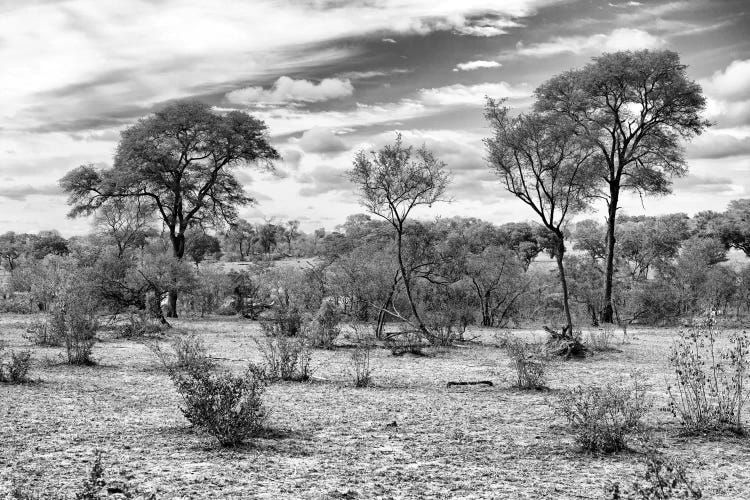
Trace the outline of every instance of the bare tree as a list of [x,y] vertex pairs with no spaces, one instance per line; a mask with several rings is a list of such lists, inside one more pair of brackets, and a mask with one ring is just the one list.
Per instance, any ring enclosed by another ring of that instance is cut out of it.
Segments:
[[689,79],[677,53],[665,50],[659,51],[642,50],[633,52],[627,51],[604,54],[583,68],[563,73],[547,81],[536,90],[536,110],[553,113],[571,121],[576,134],[600,152],[600,168],[592,173],[604,181],[603,188],[597,195],[607,203],[607,248],[602,321],[611,323],[613,319],[612,293],[615,249],[615,225],[621,190],[629,190],[649,194],[665,194],[671,191],[671,176],[684,174],[686,170],[683,141],[703,131],[710,123],[699,116],[707,104],[700,86]]
[[117,198],[104,205],[97,211],[94,221],[94,226],[98,231],[107,236],[115,243],[118,253],[118,257],[122,257],[129,248],[141,247],[145,245],[145,240],[154,221],[153,214],[153,208],[137,198]]
[[407,220],[415,207],[423,205],[429,205],[441,201],[451,177],[445,170],[445,164],[435,158],[433,154],[423,146],[417,150],[403,145],[401,135],[397,134],[395,142],[368,154],[361,150],[356,156],[349,174],[351,181],[359,187],[362,203],[369,212],[386,220],[395,230],[396,251],[400,276],[394,282],[402,281],[416,327],[421,333],[429,336],[430,334],[417,309],[412,293],[413,272],[406,265],[404,255],[404,236]]
[[586,208],[594,191],[592,169],[595,165],[595,151],[579,140],[568,123],[554,116],[538,113],[522,114],[514,118],[509,116],[507,108],[500,106],[501,102],[488,99],[485,114],[495,135],[485,140],[490,167],[498,173],[507,190],[533,209],[543,224],[554,236],[553,254],[556,258],[562,290],[566,325],[562,331],[561,337],[567,340],[573,350],[580,349],[580,343],[573,337],[573,325],[569,304],[568,288],[563,261],[565,250],[563,229],[570,216]]

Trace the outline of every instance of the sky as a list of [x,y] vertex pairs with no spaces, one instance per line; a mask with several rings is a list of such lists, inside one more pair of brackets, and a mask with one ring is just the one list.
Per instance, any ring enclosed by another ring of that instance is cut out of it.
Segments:
[[[58,180],[69,170],[86,163],[110,167],[121,130],[176,99],[193,98],[209,103],[219,112],[238,108],[266,121],[272,143],[283,157],[272,174],[249,166],[235,172],[257,204],[241,209],[240,214],[252,222],[299,220],[304,230],[341,225],[347,215],[364,211],[346,174],[357,150],[371,151],[393,141],[399,131],[407,144],[429,147],[454,175],[448,194],[452,201],[420,210],[418,217],[472,216],[498,223],[534,219],[531,210],[506,192],[486,163],[482,139],[490,134],[482,115],[485,96],[507,99],[508,106],[523,112],[532,102],[532,91],[545,80],[565,70],[580,67],[602,52],[641,48],[677,50],[691,77],[700,83],[709,102],[705,115],[715,125],[686,146],[689,175],[674,181],[674,194],[662,197],[624,196],[623,211],[629,215],[724,210],[730,200],[750,197],[750,38],[747,33],[749,2],[742,1],[442,0],[127,0],[0,0],[0,231],[33,232],[57,228],[65,236],[89,232],[91,221],[86,218],[71,219]],[[604,219],[603,207],[595,206],[587,218]]]

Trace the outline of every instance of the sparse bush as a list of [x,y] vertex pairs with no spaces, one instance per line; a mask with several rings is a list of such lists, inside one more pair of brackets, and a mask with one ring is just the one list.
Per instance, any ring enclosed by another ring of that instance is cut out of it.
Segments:
[[104,479],[104,469],[102,463],[102,454],[100,450],[96,450],[95,455],[94,463],[89,473],[89,477],[84,480],[81,491],[78,492],[75,496],[75,500],[98,500],[100,497],[100,492],[107,482]]
[[633,388],[626,388],[609,384],[602,386],[577,387],[567,392],[562,396],[558,410],[567,420],[574,432],[578,442],[585,451],[610,453],[620,451],[627,447],[628,436],[640,430],[642,418],[650,407],[646,397],[645,388],[634,379]]
[[312,372],[310,364],[311,356],[308,348],[301,340],[280,336],[276,337],[268,337],[262,341],[255,340],[264,359],[263,370],[266,378],[270,381],[307,381],[311,376]]
[[74,365],[91,365],[95,363],[91,356],[93,346],[95,342],[95,335],[98,328],[98,320],[94,317],[90,305],[84,298],[76,297],[68,293],[66,296],[55,302],[52,308],[50,323],[49,327],[52,333],[53,338],[62,338],[66,351],[68,363]]
[[55,333],[62,331],[61,327],[54,328],[51,320],[38,320],[31,323],[27,328],[24,337],[29,341],[38,346],[53,346],[57,347],[63,345],[63,339]]
[[241,443],[248,438],[255,436],[262,430],[267,414],[262,398],[266,383],[255,371],[250,369],[240,376],[222,371],[208,371],[200,373],[177,370],[172,375],[173,381],[184,402],[184,406],[181,410],[185,416],[193,425],[206,431],[218,440],[222,446],[233,446]]
[[306,336],[313,347],[328,349],[333,349],[335,341],[342,331],[339,326],[340,320],[340,314],[335,305],[330,301],[326,299],[321,305],[307,329]]
[[267,336],[278,336],[297,337],[302,331],[303,321],[302,314],[296,306],[291,306],[287,307],[279,307],[274,310],[270,319],[261,321],[261,325],[262,329]]
[[121,338],[139,338],[151,335],[159,334],[163,331],[163,327],[154,321],[151,314],[144,310],[132,308],[130,311],[125,323],[119,326],[117,329],[116,335]]
[[646,469],[643,480],[635,481],[630,488],[622,489],[619,483],[614,483],[607,486],[606,493],[611,500],[645,500],[678,499],[698,499],[703,498],[700,488],[686,476],[685,468],[675,461],[667,458],[664,455],[651,450],[646,456]]
[[0,343],[0,382],[4,383],[17,384],[28,382],[28,374],[31,364],[31,352],[27,350],[19,351],[12,350],[6,355],[4,346]]
[[372,381],[372,373],[375,371],[371,364],[371,353],[372,347],[370,343],[365,342],[357,345],[350,355],[350,365],[348,370],[354,382],[355,387],[366,387],[370,385]]
[[212,371],[216,368],[216,364],[209,356],[202,340],[194,334],[189,336],[176,338],[171,344],[172,352],[170,353],[164,352],[157,343],[150,344],[149,347],[155,354],[163,365],[171,375],[179,371],[185,372],[191,374],[200,375]]
[[511,360],[510,366],[515,369],[517,377],[516,386],[522,389],[541,389],[545,387],[546,378],[545,374],[548,363],[548,358],[543,346],[535,343],[529,343],[517,338],[509,338],[505,341],[505,345],[508,355]]
[[586,345],[589,350],[604,352],[613,350],[612,343],[614,336],[614,330],[613,326],[609,324],[605,324],[596,331],[590,331],[587,336]]
[[675,371],[676,379],[675,387],[667,387],[670,398],[670,409],[675,416],[679,418],[687,431],[693,433],[711,431],[731,430],[739,433],[743,432],[742,412],[750,394],[748,387],[748,350],[750,342],[747,332],[735,332],[728,336],[728,347],[721,349],[715,344],[723,332],[711,318],[696,323],[691,329],[681,331],[673,346],[669,360]]

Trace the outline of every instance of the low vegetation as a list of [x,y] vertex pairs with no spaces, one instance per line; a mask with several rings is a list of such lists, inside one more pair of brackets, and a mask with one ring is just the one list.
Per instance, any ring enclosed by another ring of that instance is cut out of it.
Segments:
[[609,453],[621,451],[627,448],[629,437],[643,429],[643,417],[651,407],[644,388],[636,379],[631,387],[624,387],[609,383],[602,386],[579,386],[564,393],[560,400],[558,412],[566,419],[574,434],[577,443],[584,451]]

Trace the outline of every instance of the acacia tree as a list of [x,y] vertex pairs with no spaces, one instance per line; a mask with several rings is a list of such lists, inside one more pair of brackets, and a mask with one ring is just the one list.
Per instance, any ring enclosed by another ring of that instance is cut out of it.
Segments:
[[377,151],[371,151],[369,155],[360,150],[355,157],[352,168],[349,172],[350,180],[358,186],[363,206],[371,213],[386,220],[393,228],[395,235],[397,261],[400,276],[393,281],[402,283],[411,310],[411,314],[418,330],[427,337],[431,335],[418,312],[412,292],[414,272],[407,264],[404,253],[404,238],[407,220],[416,206],[429,205],[441,201],[451,177],[446,171],[444,163],[440,161],[424,146],[416,150],[403,146],[401,134],[397,134],[395,142],[387,145]]
[[[112,168],[97,170],[91,165],[83,165],[67,173],[60,181],[60,185],[69,195],[68,203],[72,206],[70,217],[90,214],[106,204],[122,198],[138,199],[160,217],[169,235],[174,257],[181,260],[185,252],[185,234],[189,227],[196,225],[219,225],[237,219],[237,207],[254,201],[246,195],[231,169],[241,165],[262,163],[271,169],[270,161],[279,158],[277,151],[269,144],[266,124],[244,112],[234,111],[222,115],[212,112],[209,105],[189,100],[174,103],[147,117],[122,132]],[[168,296],[170,317],[176,317],[177,291],[171,291]]]
[[596,173],[605,183],[598,196],[607,204],[607,247],[602,320],[611,323],[613,319],[612,290],[614,271],[616,219],[621,190],[630,190],[647,194],[665,194],[671,191],[671,176],[685,175],[686,165],[682,141],[702,132],[710,124],[699,116],[707,103],[699,85],[686,76],[686,66],[681,64],[678,53],[666,50],[657,51],[643,50],[606,53],[581,69],[571,70],[552,78],[536,89],[536,111],[550,112],[570,120],[576,134],[600,152],[600,167]]
[[495,135],[485,140],[490,167],[498,173],[507,190],[531,208],[537,214],[545,228],[554,236],[553,254],[556,259],[562,291],[564,311],[566,322],[560,337],[568,343],[567,353],[578,352],[583,348],[573,335],[573,324],[569,304],[568,288],[563,261],[565,250],[563,229],[569,217],[587,207],[594,189],[592,169],[595,165],[596,153],[576,136],[567,122],[553,115],[538,113],[521,114],[516,117],[509,116],[509,108],[501,107],[500,102],[488,98],[485,114]]

